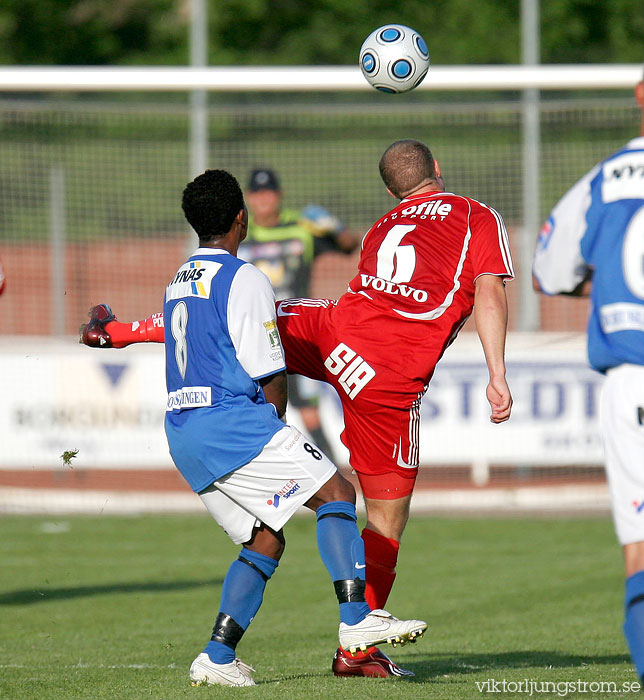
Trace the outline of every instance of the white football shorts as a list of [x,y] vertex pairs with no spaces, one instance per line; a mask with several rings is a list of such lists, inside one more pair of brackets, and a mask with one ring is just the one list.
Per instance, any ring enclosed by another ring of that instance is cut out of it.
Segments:
[[290,425],[278,431],[255,459],[214,483],[199,494],[209,512],[236,545],[250,541],[255,527],[263,523],[276,531],[280,530],[299,508],[313,496],[336,473],[336,467],[323,453],[298,430]]
[[599,418],[605,454],[606,469],[610,491],[613,517],[618,540],[621,545],[644,541],[644,424],[644,366],[626,364],[608,370],[601,394]]

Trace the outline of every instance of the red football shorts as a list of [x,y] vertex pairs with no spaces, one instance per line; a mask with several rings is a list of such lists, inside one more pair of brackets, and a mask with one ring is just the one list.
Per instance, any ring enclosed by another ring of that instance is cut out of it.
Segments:
[[350,466],[357,472],[364,496],[368,498],[393,499],[408,495],[412,492],[417,474],[419,453],[418,448],[421,399],[426,388],[423,382],[407,378],[388,368],[386,356],[378,362],[364,360],[363,353],[370,355],[368,338],[361,339],[360,348],[347,346],[332,322],[331,316],[335,308],[335,301],[319,299],[296,299],[277,303],[278,327],[283,345],[288,372],[299,374],[328,383],[334,387],[342,403],[345,427],[341,437],[350,454]]

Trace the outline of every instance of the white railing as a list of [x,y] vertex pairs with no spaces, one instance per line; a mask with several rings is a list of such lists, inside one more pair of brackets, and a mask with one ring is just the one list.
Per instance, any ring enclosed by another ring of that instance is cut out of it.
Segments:
[[[182,67],[50,67],[0,67],[0,91],[81,91],[114,90],[165,91],[206,90],[231,92],[254,91],[346,91],[371,89],[357,66],[219,67],[198,68]],[[433,66],[418,90],[522,90],[530,88],[544,90],[598,89],[629,89],[642,77],[642,64],[588,65],[550,65],[528,66],[519,65]]]

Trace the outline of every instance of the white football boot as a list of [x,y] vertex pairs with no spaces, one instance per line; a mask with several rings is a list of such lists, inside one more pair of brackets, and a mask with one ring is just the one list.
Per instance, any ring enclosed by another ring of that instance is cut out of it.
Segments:
[[387,642],[394,646],[403,645],[407,642],[413,642],[424,634],[428,626],[426,622],[419,620],[401,620],[393,616],[383,609],[377,609],[371,611],[362,621],[354,625],[348,625],[341,622],[339,628],[339,642],[341,647],[353,654],[359,649],[364,651],[369,647]]
[[193,662],[190,669],[190,678],[193,685],[213,685],[236,686],[252,686],[256,685],[252,676],[254,669],[237,658],[233,662],[226,664],[216,664],[211,661],[207,653],[201,652]]

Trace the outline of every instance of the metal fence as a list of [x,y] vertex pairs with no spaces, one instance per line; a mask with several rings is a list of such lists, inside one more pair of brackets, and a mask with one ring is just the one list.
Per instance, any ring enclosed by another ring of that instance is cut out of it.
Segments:
[[[103,96],[4,98],[0,103],[0,252],[7,277],[7,292],[0,301],[0,334],[73,334],[91,303],[110,300],[124,317],[139,317],[157,310],[166,280],[194,241],[180,210],[180,194],[191,173],[191,107],[185,96]],[[241,93],[237,95],[212,95],[206,111],[208,167],[228,168],[244,185],[252,167],[271,167],[281,175],[285,206],[298,208],[312,202],[327,207],[359,235],[393,203],[380,182],[377,165],[381,152],[395,139],[411,137],[427,141],[441,165],[448,188],[484,201],[501,212],[510,231],[516,268],[526,276],[537,232],[534,221],[526,231],[525,198],[524,104],[516,93],[501,97],[486,93],[476,100],[458,95],[423,95],[421,99],[401,101],[376,99],[364,94],[320,95]],[[542,100],[538,107],[540,137],[534,170],[538,175],[538,221],[542,220],[556,200],[585,171],[637,133],[639,112],[630,96],[583,97],[558,95],[556,100]],[[582,329],[585,310],[581,303],[550,300],[535,302],[529,285],[519,279],[511,291],[513,329]],[[329,296],[341,291],[353,268],[351,264],[324,265],[317,291]]]

